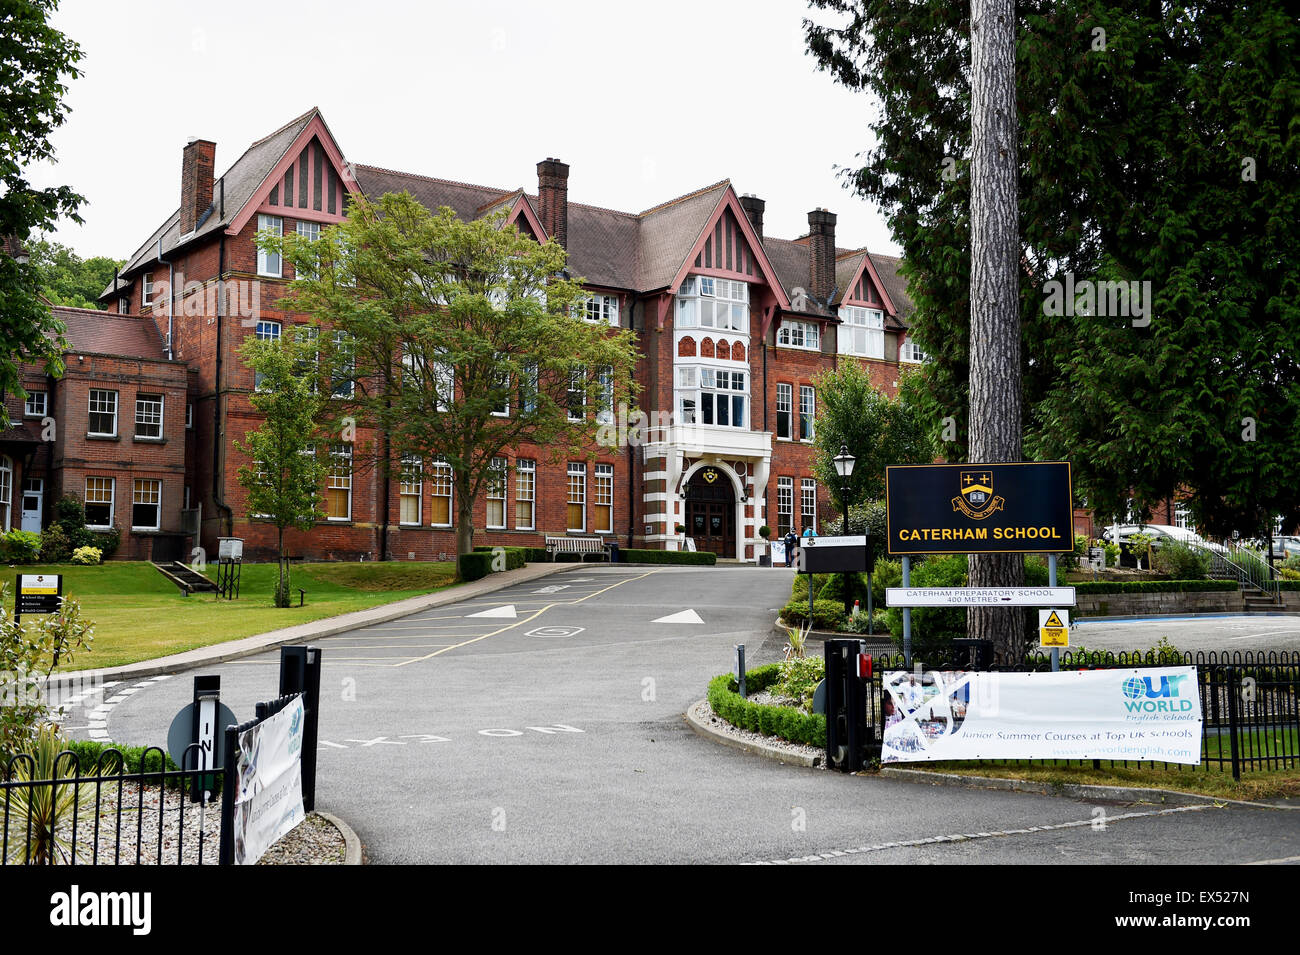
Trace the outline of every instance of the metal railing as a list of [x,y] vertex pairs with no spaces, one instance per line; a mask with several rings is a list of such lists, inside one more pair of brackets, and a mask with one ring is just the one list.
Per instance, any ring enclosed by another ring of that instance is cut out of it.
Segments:
[[1229,540],[1218,545],[1222,550],[1189,541],[1186,545],[1200,553],[1207,555],[1210,559],[1209,576],[1216,579],[1236,580],[1243,589],[1255,589],[1277,601],[1279,593],[1279,575],[1258,552]]
[[[57,755],[48,779],[35,779],[37,762],[31,755],[19,753],[9,760],[0,776],[0,865],[102,864],[127,865],[217,864],[220,818],[216,801],[191,803],[190,789],[199,786],[220,790],[223,775],[221,769],[167,769],[166,753],[156,746],[143,750],[138,770],[129,773],[124,755],[116,749],[104,750],[84,775],[77,754],[67,749]],[[184,754],[185,765],[199,766],[199,745],[193,743]]]
[[[1136,667],[1196,665],[1203,722],[1200,765],[1192,766],[1154,761],[1110,760],[989,760],[980,762],[998,765],[1084,765],[1134,768],[1153,767],[1181,771],[1230,771],[1234,780],[1239,780],[1242,772],[1277,770],[1300,766],[1300,651],[1266,651],[1131,652],[1086,651],[1081,655],[1065,651],[1061,656],[1060,669],[1106,669]],[[882,679],[884,671],[906,669],[901,653],[876,655],[868,701],[868,717],[883,739]],[[1050,657],[1035,654],[1019,666],[990,668],[1007,672],[1039,672],[1051,670]],[[947,669],[945,662],[928,669]],[[959,666],[964,661],[950,660]]]

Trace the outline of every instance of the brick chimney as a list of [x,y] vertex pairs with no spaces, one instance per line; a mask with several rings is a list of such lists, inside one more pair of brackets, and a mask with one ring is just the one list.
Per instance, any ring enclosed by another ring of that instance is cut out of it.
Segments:
[[739,198],[740,204],[759,239],[763,240],[763,222],[765,207],[765,201],[752,194],[746,194]]
[[182,184],[179,227],[182,235],[192,232],[196,227],[198,220],[213,202],[214,168],[216,143],[210,141],[197,139],[192,141],[183,149]]
[[539,201],[540,207],[539,213],[542,225],[550,237],[567,249],[567,185],[569,173],[569,165],[555,158],[548,158],[537,164]]
[[822,207],[808,213],[810,255],[809,256],[809,290],[815,298],[824,303],[832,292],[835,282],[835,234],[836,216]]

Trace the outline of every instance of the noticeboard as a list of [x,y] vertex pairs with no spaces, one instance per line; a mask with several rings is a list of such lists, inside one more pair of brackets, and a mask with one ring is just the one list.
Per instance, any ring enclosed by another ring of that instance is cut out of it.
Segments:
[[886,470],[888,553],[892,555],[971,553],[1067,553],[1073,549],[1073,498],[1069,462],[1026,462],[997,464],[980,463],[890,466]]
[[800,571],[804,573],[836,573],[865,572],[867,568],[867,541],[865,535],[849,536],[828,536],[801,538],[799,551]]

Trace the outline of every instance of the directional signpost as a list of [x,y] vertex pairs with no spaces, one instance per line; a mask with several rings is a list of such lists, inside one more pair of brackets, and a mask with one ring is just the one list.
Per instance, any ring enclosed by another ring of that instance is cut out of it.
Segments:
[[59,613],[62,596],[62,575],[42,574],[18,574],[15,595],[15,621],[19,621],[23,614],[55,614]]
[[[1059,607],[1076,605],[1074,587],[1056,588],[1056,555],[1073,550],[1073,497],[1069,462],[1018,462],[889,466],[886,470],[887,552],[902,557],[903,587],[887,589],[888,605],[903,608],[904,650],[907,667],[911,666],[911,607],[995,606],[1016,607]],[[990,553],[1039,553],[1049,555],[1049,587],[996,588],[911,588],[911,556],[929,554],[986,554]],[[1059,649],[1052,647],[1052,670],[1059,668]]]

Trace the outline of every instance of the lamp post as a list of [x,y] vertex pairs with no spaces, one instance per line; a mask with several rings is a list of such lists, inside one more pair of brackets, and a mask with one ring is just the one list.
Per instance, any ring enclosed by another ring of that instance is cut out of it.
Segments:
[[[841,500],[843,515],[843,535],[847,537],[849,533],[848,519],[849,481],[856,463],[856,458],[850,454],[846,444],[842,444],[839,454],[833,458],[835,470],[841,481]],[[844,589],[845,615],[851,614],[850,593],[846,577],[846,584]]]

